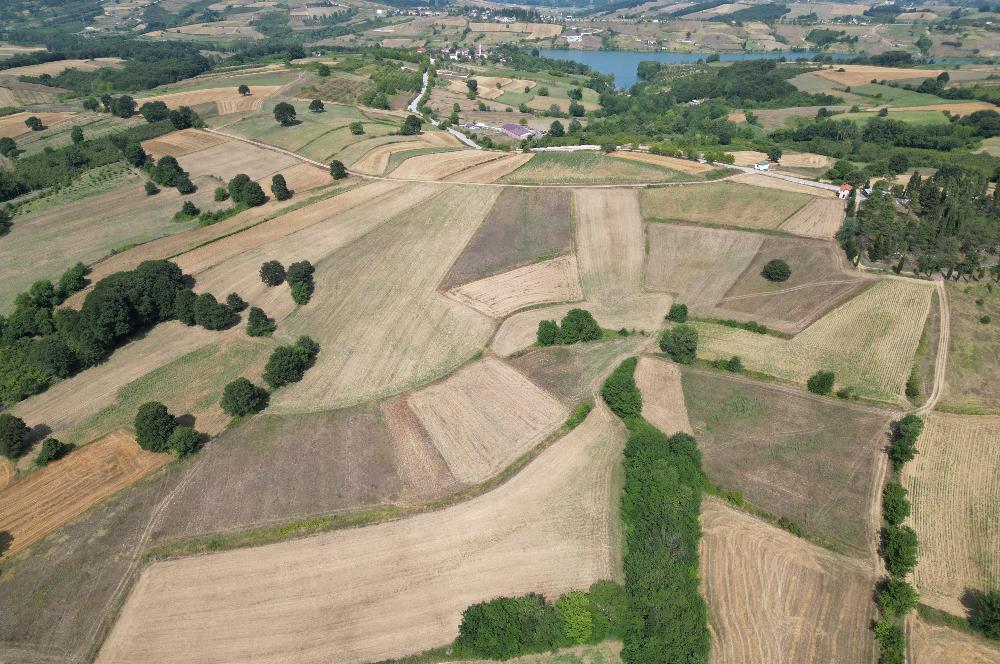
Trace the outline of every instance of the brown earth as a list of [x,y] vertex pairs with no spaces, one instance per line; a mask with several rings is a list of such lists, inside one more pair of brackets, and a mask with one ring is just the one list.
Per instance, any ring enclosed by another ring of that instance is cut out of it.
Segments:
[[421,501],[440,497],[457,491],[465,486],[453,476],[444,458],[434,446],[426,429],[410,407],[406,396],[401,395],[382,402],[381,413],[392,442],[401,485],[401,496],[404,501]]

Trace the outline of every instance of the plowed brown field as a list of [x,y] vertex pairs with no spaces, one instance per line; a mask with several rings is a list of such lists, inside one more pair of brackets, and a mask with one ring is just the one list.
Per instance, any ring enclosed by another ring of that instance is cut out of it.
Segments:
[[77,516],[101,500],[130,484],[171,459],[170,455],[146,452],[137,445],[132,435],[124,431],[117,431],[76,451],[0,491],[0,531],[8,531],[14,538],[8,551],[13,552],[23,549],[49,532]]
[[41,120],[44,126],[49,127],[59,124],[72,117],[75,114],[64,112],[24,112],[0,117],[0,137],[6,137],[15,138],[33,131],[25,125],[25,120],[30,117],[34,116]]

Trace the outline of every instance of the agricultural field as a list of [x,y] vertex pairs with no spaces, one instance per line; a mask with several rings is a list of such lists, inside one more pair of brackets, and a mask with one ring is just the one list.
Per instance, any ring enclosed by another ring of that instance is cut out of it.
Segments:
[[[1000,370],[1000,340],[996,332],[996,326],[1000,320],[1000,293],[991,293],[984,285],[947,282],[945,286],[950,307],[950,322],[948,356],[944,392],[940,408],[951,412],[1000,414],[1000,391],[991,378]],[[991,316],[991,322],[987,324],[980,322],[982,316]]]
[[611,157],[626,159],[671,169],[692,175],[702,175],[713,170],[713,166],[686,159],[632,151],[618,151],[610,153]]
[[[366,152],[358,159],[349,164],[352,172],[373,175],[383,175],[395,169],[402,160],[432,151],[445,151],[459,148],[458,141],[452,138],[450,134],[439,132],[430,132],[409,140],[398,140],[376,146]],[[403,138],[394,136],[386,138]],[[338,158],[345,155],[337,154]]]
[[843,224],[845,216],[845,203],[839,199],[817,198],[808,203],[779,226],[779,230],[807,237],[829,239],[833,237]]
[[212,104],[219,115],[226,115],[236,113],[254,111],[261,111],[265,100],[279,90],[281,86],[255,86],[249,95],[241,95],[235,85],[231,87],[219,88],[209,88],[163,94],[141,98],[140,103],[161,101],[171,108],[178,108],[182,106],[195,107]]
[[703,594],[709,607],[709,622],[713,634],[710,662],[866,662],[875,659],[875,642],[871,635],[870,626],[875,617],[875,606],[871,599],[875,578],[874,570],[860,561],[835,554],[799,539],[786,532],[726,506],[717,499],[705,499],[703,503],[701,519],[702,529],[700,572]]
[[544,451],[520,473],[489,493],[440,511],[368,527],[349,529],[289,542],[153,564],[143,572],[95,661],[102,663],[143,661],[153,656],[165,664],[293,655],[300,662],[326,662],[333,656],[345,663],[381,660],[439,646],[455,637],[462,610],[470,604],[502,594],[541,592],[552,595],[620,575],[613,552],[617,515],[612,476],[624,443],[624,429],[609,411],[600,406],[578,427]]
[[75,114],[67,112],[22,112],[0,117],[0,137],[7,137],[17,139],[24,135],[32,133],[31,129],[24,122],[30,117],[37,117],[45,127],[54,127],[70,119]]
[[190,172],[193,178],[200,175],[213,176],[222,183],[227,182],[236,175],[242,173],[255,180],[270,176],[284,169],[301,163],[293,157],[237,140],[230,140],[223,143],[215,144],[214,137],[205,141],[208,147],[196,152],[190,152],[177,158],[182,169]]
[[[678,408],[686,407],[686,415],[701,450],[708,477],[725,490],[738,490],[747,501],[777,516],[790,519],[806,531],[854,555],[866,556],[874,548],[873,535],[879,514],[872,514],[872,506],[881,489],[885,468],[881,450],[887,442],[891,412],[816,397],[805,392],[697,368],[685,368],[682,373],[683,398]],[[663,361],[642,359],[644,363]]]
[[969,590],[992,588],[1000,577],[1000,560],[996,545],[1000,532],[996,515],[1000,498],[1000,463],[996,456],[1000,446],[1000,418],[992,416],[960,416],[933,412],[925,419],[925,429],[917,444],[919,454],[904,467],[902,484],[908,489],[913,508],[909,523],[917,533],[920,544],[920,553],[913,580],[923,603],[963,617],[966,612],[964,600]]
[[637,161],[608,156],[597,152],[586,151],[570,153],[551,152],[537,154],[529,161],[499,180],[504,183],[517,184],[620,184],[656,182],[676,182],[693,181],[694,177],[678,171]]
[[447,181],[459,182],[476,184],[481,183],[491,183],[496,181],[522,166],[534,156],[530,153],[522,153],[520,154],[506,155],[494,160],[488,161],[454,173],[443,179]]
[[676,364],[642,356],[636,368],[635,377],[636,384],[643,396],[642,417],[669,436],[679,432],[693,434],[685,405],[685,397],[682,387],[680,367]]
[[449,291],[450,296],[485,314],[495,318],[502,318],[518,310],[541,304],[576,301],[582,299],[582,292],[579,284],[576,260],[572,255],[529,265],[509,272],[466,284]]
[[851,387],[857,396],[901,404],[904,383],[910,372],[917,345],[929,308],[932,289],[920,283],[898,279],[886,279],[824,315],[790,340],[710,323],[694,323],[700,334],[699,357],[712,360],[739,355],[747,368],[803,386],[809,376],[821,369],[835,372],[838,387]]
[[83,112],[73,114],[64,120],[57,121],[42,131],[26,133],[17,138],[18,148],[28,155],[43,151],[47,148],[57,149],[69,145],[71,141],[71,132],[74,126],[79,126],[84,133],[85,138],[91,139],[106,135],[120,130],[145,124],[145,120],[140,116],[127,119],[118,118],[109,114],[100,114]]
[[948,627],[930,624],[918,618],[909,618],[906,627],[908,642],[908,661],[914,664],[933,664],[946,661],[955,664],[990,664],[1000,659],[1000,648],[996,644],[981,637],[961,632]]
[[664,221],[675,221],[742,228],[763,229],[776,229],[807,204],[813,198],[806,194],[725,182],[697,186],[649,188],[641,191],[642,216],[647,220]]
[[227,137],[197,129],[191,128],[172,132],[162,136],[141,142],[141,146],[146,153],[154,159],[158,160],[164,156],[169,155],[176,158],[213,147],[231,141]]
[[36,77],[45,74],[55,76],[68,69],[75,69],[81,71],[92,71],[107,67],[117,67],[124,61],[119,58],[107,57],[90,59],[65,59],[39,64],[7,69],[3,71],[4,76],[28,76]]
[[430,154],[410,157],[392,171],[391,176],[396,179],[427,181],[448,179],[452,177],[460,177],[466,169],[489,163],[503,158],[502,153],[474,150],[459,150],[443,154]]

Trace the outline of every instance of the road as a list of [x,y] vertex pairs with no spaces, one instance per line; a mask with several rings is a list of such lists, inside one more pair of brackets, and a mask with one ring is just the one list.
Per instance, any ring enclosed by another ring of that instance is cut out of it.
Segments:
[[940,279],[934,283],[938,294],[940,315],[939,328],[939,338],[936,357],[933,386],[925,404],[910,411],[918,415],[924,415],[934,410],[943,395],[945,375],[947,364],[950,339],[950,313],[944,281]]
[[731,164],[713,163],[716,166],[740,170],[747,173],[756,174],[788,181],[807,186],[819,188],[839,193],[840,187],[837,185],[817,181],[769,171],[762,171],[751,167],[739,166]]

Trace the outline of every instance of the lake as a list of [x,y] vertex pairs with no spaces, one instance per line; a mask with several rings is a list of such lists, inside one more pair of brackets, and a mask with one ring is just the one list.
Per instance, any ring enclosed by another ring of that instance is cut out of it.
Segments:
[[[638,81],[637,67],[640,61],[654,61],[672,64],[689,64],[708,57],[709,53],[644,52],[626,51],[591,51],[548,49],[540,49],[539,54],[544,57],[570,60],[587,65],[602,73],[614,75],[616,86],[620,88],[628,88]],[[786,58],[790,61],[800,58],[812,59],[817,53],[810,51],[797,52],[735,53],[720,54],[720,61],[737,61]]]

